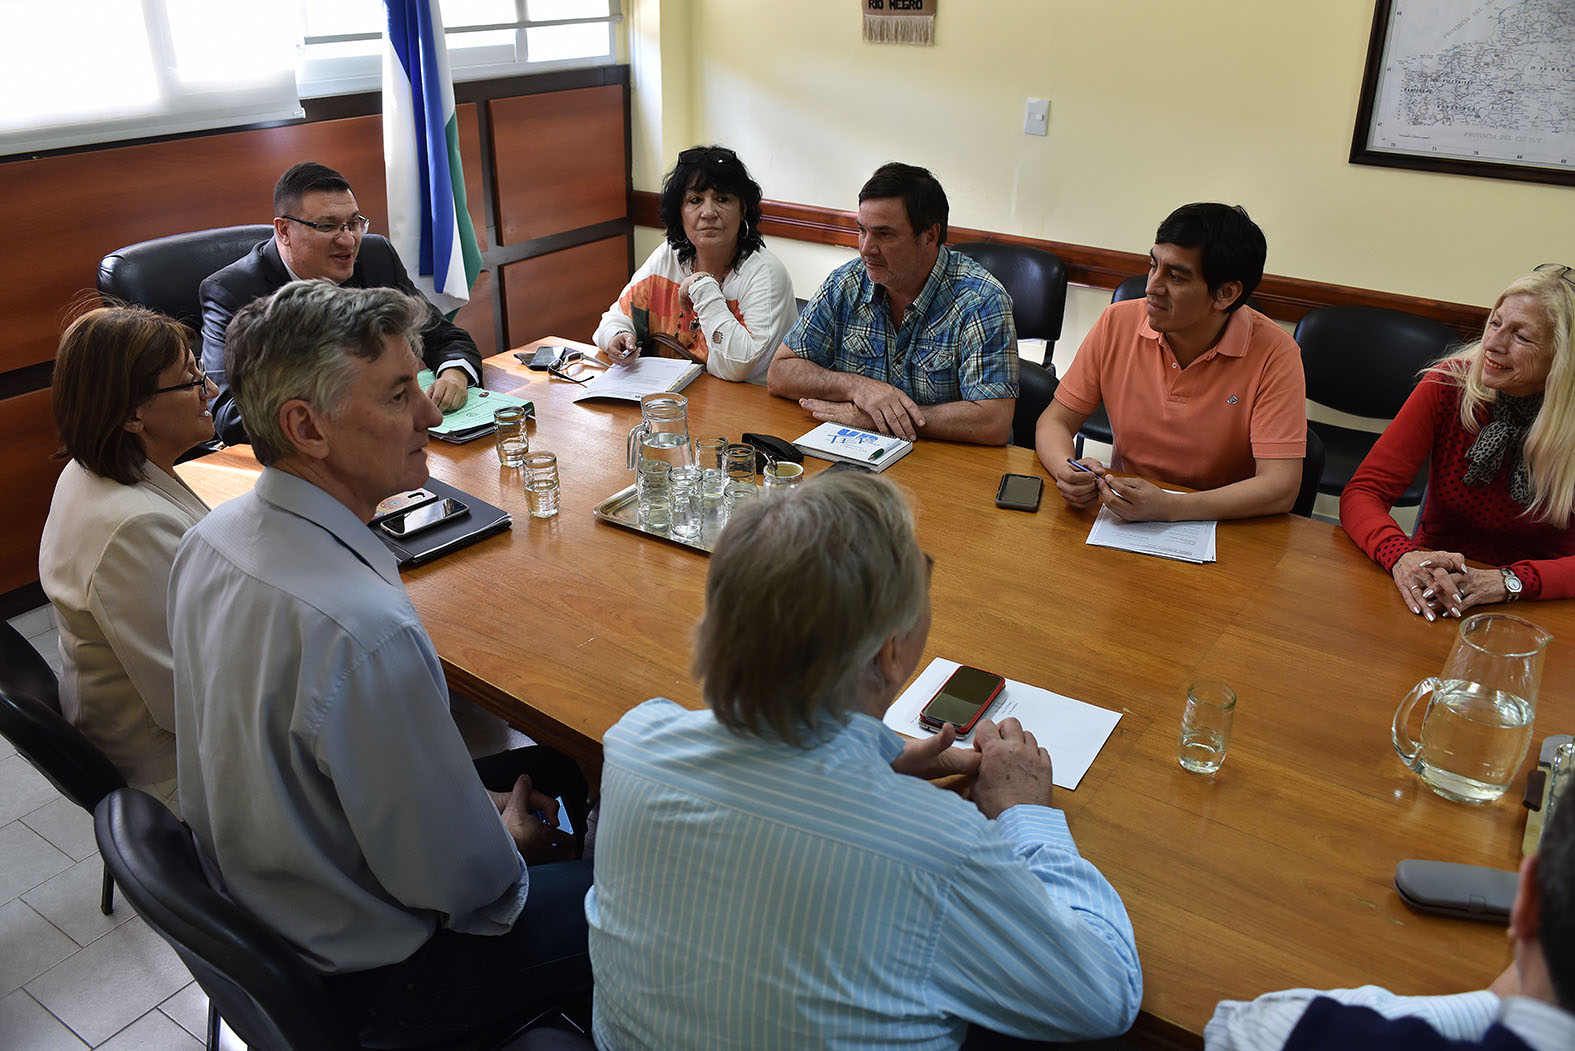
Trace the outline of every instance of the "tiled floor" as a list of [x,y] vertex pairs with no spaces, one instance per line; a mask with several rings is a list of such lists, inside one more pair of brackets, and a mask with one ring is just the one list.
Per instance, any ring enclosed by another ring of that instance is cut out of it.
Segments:
[[[91,817],[63,797],[0,737],[0,1049],[44,1051],[90,1047],[116,1051],[200,1051],[205,1033],[207,998],[173,952],[117,893],[113,916],[102,916],[98,907],[102,866],[95,846]],[[58,654],[51,611],[46,606],[10,620],[58,670]],[[240,1050],[246,1046],[225,1029],[222,1047]]]

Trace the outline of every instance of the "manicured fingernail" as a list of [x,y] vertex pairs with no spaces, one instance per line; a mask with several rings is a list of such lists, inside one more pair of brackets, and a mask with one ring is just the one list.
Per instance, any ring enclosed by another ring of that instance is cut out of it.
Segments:
[[1431,610],[1432,609],[1424,609],[1425,618],[1431,622],[1435,620],[1435,617]]
[[1463,597],[1460,593],[1456,592],[1454,596],[1454,600],[1458,603],[1463,601]]
[[1431,566],[1432,564],[1431,560],[1425,560],[1419,564],[1419,567],[1425,568]]
[[1434,595],[1436,589],[1430,588],[1423,592],[1423,597],[1427,599],[1432,599]]

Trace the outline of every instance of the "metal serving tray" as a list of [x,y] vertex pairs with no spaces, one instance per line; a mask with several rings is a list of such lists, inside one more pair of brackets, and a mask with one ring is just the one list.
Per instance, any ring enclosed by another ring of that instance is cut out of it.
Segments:
[[671,536],[668,531],[651,529],[639,522],[636,485],[630,486],[614,494],[595,507],[593,514],[602,521],[634,531],[650,537],[710,554],[725,523],[725,505],[721,502],[706,502],[701,535],[698,540],[691,541]]

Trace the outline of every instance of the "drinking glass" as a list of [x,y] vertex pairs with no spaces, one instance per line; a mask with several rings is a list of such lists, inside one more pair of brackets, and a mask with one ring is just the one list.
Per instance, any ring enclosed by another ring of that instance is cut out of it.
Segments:
[[537,518],[549,518],[555,516],[559,509],[560,485],[556,455],[550,452],[538,452],[525,456],[524,465],[528,473],[527,492],[530,516]]
[[1218,771],[1227,753],[1237,696],[1226,683],[1199,679],[1188,686],[1186,705],[1178,737],[1178,761],[1183,768],[1193,773],[1212,774]]
[[687,466],[670,469],[671,507],[670,533],[675,538],[692,541],[700,538],[704,525],[703,472],[699,467]]
[[727,477],[725,462],[725,452],[729,445],[726,437],[704,437],[696,440],[695,444],[698,466],[703,470],[703,496],[708,503],[716,503],[722,496]]
[[757,453],[753,446],[741,442],[727,445],[725,452],[725,465],[729,483],[741,482],[753,485],[756,473]]
[[509,406],[495,410],[494,417],[497,454],[501,464],[507,467],[518,467],[522,465],[529,451],[529,445],[526,421],[527,417],[525,408],[521,406]]
[[666,462],[659,460],[641,460],[638,465],[637,484],[637,506],[638,520],[643,527],[657,531],[667,531],[671,520],[671,468]]
[[751,482],[739,481],[728,481],[724,491],[723,504],[726,517],[731,517],[732,513],[746,501],[758,497],[761,493],[761,489]]

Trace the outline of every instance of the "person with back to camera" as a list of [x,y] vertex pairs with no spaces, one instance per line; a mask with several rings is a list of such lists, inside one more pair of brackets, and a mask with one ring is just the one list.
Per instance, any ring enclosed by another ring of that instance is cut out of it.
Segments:
[[[1142,978],[1131,924],[1118,893],[1078,850],[1054,797],[1051,756],[1015,718],[977,723],[971,749],[954,748],[955,726],[922,740],[903,739],[880,720],[922,658],[931,622],[931,560],[918,546],[911,509],[897,487],[879,475],[829,472],[773,499],[748,502],[731,516],[708,563],[705,613],[695,632],[694,668],[709,710],[693,711],[660,697],[628,711],[606,734],[594,886],[586,901],[594,992],[594,1037],[603,1050],[701,1048],[745,1051],[960,1047],[971,1026],[1038,1040],[1091,1039],[1119,1034],[1132,1025],[1142,998]],[[971,800],[929,782],[951,773],[971,780]]]
[[66,329],[57,355],[51,394],[63,455],[71,457],[57,482],[39,550],[40,581],[55,610],[62,667],[59,696],[64,714],[136,786],[175,807],[176,758],[172,655],[165,614],[170,567],[183,534],[205,516],[209,508],[173,472],[178,456],[214,435],[210,404],[217,390],[195,361],[184,327],[174,320],[141,307],[103,307],[81,315]]
[[604,314],[592,340],[614,365],[630,363],[654,336],[670,336],[713,375],[727,380],[763,383],[773,353],[794,322],[798,313],[791,280],[784,265],[764,247],[760,231],[762,191],[733,151],[719,146],[701,146],[682,151],[663,185],[659,209],[666,231],[666,242],[653,251]]
[[[1392,575],[1404,603],[1416,615],[1458,617],[1469,607],[1519,600],[1575,597],[1575,365],[1575,272],[1568,266],[1546,264],[1511,283],[1496,299],[1480,340],[1432,365],[1343,490],[1340,503],[1341,524],[1356,544]],[[1430,465],[1428,491],[1414,536],[1406,536],[1389,511],[1425,459]],[[1487,569],[1467,566],[1466,559],[1486,563]]]

